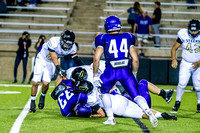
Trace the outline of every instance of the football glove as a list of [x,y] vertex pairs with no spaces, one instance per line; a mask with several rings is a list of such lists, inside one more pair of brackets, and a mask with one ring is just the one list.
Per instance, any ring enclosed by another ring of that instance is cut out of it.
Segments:
[[99,78],[98,74],[94,74],[93,77],[93,84],[97,87],[101,87],[102,82],[103,83],[101,79]]
[[66,70],[61,69],[60,65],[57,65],[56,68],[56,74],[58,74],[60,76],[66,76]]

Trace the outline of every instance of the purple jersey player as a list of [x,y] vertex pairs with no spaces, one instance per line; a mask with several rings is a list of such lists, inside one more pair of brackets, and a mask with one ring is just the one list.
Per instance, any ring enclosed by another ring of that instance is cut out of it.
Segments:
[[[104,107],[105,110],[108,117],[108,120],[103,123],[106,124],[115,125],[114,114],[113,116],[112,108],[112,104],[111,99],[109,94],[109,90],[113,87],[116,82],[119,81],[133,99],[144,111],[149,117],[150,119],[151,124],[155,127],[156,127],[158,122],[156,118],[153,114],[151,110],[150,110],[146,101],[139,93],[137,80],[136,79],[134,75],[135,73],[136,75],[139,65],[139,63],[137,53],[134,47],[135,43],[135,37],[133,34],[127,33],[119,33],[121,28],[121,23],[119,18],[115,16],[110,16],[105,20],[105,24],[104,26],[107,33],[108,34],[101,34],[97,36],[95,40],[95,44],[97,48],[93,62],[93,69],[94,85],[97,86],[101,87],[102,96],[102,100]],[[106,62],[106,67],[104,73],[99,77],[97,71],[98,73],[98,70],[100,58],[103,53],[104,53],[105,58]],[[129,56],[131,56],[132,60],[133,69],[132,69],[128,66],[129,62]]]
[[85,81],[85,80],[77,82],[73,84],[71,80],[67,79],[60,82],[60,83],[54,90],[51,94],[51,95],[54,100],[58,100],[58,104],[62,115],[68,117],[75,116],[84,117],[88,117],[90,116],[92,112],[91,108],[86,106],[87,100],[88,99],[87,94],[88,93],[93,89],[93,85],[89,81]]

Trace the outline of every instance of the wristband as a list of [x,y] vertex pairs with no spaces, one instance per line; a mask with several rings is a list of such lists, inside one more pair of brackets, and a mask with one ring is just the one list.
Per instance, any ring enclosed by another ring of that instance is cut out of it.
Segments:
[[61,67],[60,69],[60,65],[56,65],[56,70],[60,71]]

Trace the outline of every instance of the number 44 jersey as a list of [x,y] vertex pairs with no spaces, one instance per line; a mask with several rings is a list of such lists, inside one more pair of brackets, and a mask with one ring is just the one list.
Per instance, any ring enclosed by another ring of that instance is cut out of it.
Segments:
[[125,67],[128,65],[129,53],[129,49],[130,47],[135,45],[135,37],[133,34],[129,33],[117,33],[115,34],[102,34],[98,35],[95,39],[95,43],[96,47],[101,47],[104,49],[104,53],[106,61],[106,65],[110,64],[113,68],[121,67]]

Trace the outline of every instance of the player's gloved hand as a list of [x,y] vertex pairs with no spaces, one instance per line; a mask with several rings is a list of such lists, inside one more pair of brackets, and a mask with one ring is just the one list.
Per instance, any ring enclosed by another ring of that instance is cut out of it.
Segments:
[[137,77],[137,72],[133,72],[135,71],[132,72],[135,77],[136,79]]
[[60,65],[57,65],[56,68],[56,73],[60,76],[66,76],[66,70],[61,69]]
[[103,83],[101,79],[99,78],[98,74],[93,74],[93,82],[96,87],[101,87],[102,82]]

